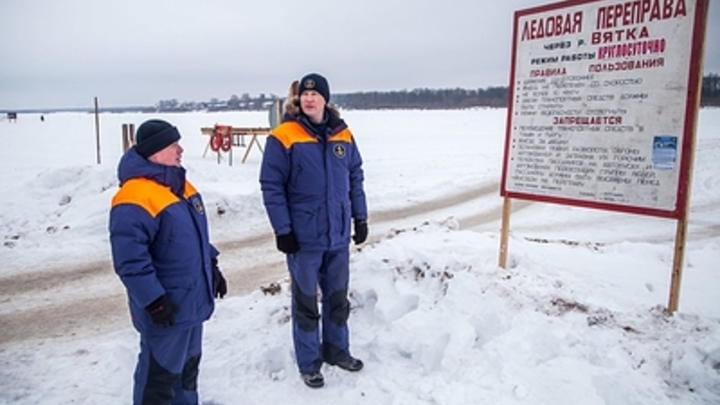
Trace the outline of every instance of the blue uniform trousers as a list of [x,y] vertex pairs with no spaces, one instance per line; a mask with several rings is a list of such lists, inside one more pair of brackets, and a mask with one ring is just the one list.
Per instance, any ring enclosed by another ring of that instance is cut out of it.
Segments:
[[[319,371],[323,361],[333,363],[346,359],[350,356],[349,349],[349,335],[347,323],[350,307],[347,297],[349,276],[349,248],[329,251],[301,251],[287,256],[287,262],[292,281],[292,319],[293,339],[298,367],[301,373],[309,373]],[[321,292],[321,315],[318,310],[317,295],[318,285]]]
[[201,351],[203,325],[199,325],[162,334],[141,334],[140,351],[134,378],[134,382],[133,405],[198,405],[197,381]]

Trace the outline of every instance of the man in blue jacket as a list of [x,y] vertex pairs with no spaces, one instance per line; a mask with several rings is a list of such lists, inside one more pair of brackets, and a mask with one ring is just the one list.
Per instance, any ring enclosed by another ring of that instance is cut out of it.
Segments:
[[[363,186],[362,160],[353,136],[335,108],[329,105],[330,94],[328,82],[323,76],[313,73],[294,83],[285,104],[283,122],[274,129],[267,140],[260,172],[260,180],[264,204],[276,236],[277,248],[285,254],[291,278],[292,292],[292,323],[295,354],[301,376],[306,385],[315,388],[325,385],[321,367],[323,362],[351,371],[360,371],[364,362],[351,356],[349,349],[349,335],[347,323],[350,307],[347,297],[349,276],[349,248],[352,222],[354,226],[353,240],[357,244],[364,243],[368,234],[366,201]],[[318,312],[317,293],[318,284],[321,290],[322,314]]]
[[180,135],[176,127],[162,120],[149,120],[142,124],[137,131],[137,144],[124,154],[118,166],[120,188],[113,198],[109,221],[109,228],[114,268],[126,288],[133,325],[140,334],[140,353],[134,377],[133,405],[198,405],[197,381],[201,354],[202,325],[214,311],[214,298],[222,298],[227,292],[227,284],[217,265],[218,252],[210,242],[205,208],[200,194],[185,177],[186,172],[181,163],[183,149],[179,144]]

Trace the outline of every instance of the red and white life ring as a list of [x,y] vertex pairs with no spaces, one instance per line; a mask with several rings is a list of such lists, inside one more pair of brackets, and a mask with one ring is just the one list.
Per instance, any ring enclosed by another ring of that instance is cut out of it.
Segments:
[[214,131],[210,139],[210,145],[211,149],[215,152],[221,151],[227,152],[231,149],[232,145],[232,126],[215,124]]

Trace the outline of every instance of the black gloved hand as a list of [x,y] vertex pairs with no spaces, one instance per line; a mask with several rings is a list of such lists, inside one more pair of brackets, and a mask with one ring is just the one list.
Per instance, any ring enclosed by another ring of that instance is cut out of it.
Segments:
[[299,251],[300,247],[295,235],[292,231],[286,234],[276,236],[276,241],[277,249],[287,254],[291,254],[295,253]]
[[212,258],[211,261],[212,265],[214,290],[214,298],[223,298],[227,293],[227,284],[226,280],[220,270],[218,266],[218,262],[217,258]]
[[368,225],[366,220],[357,220],[357,218],[354,222],[354,234],[352,238],[356,245],[360,244],[366,241],[368,234]]
[[145,308],[150,315],[154,324],[159,326],[168,327],[172,326],[174,323],[174,313],[180,309],[176,304],[169,300],[166,295],[162,295]]

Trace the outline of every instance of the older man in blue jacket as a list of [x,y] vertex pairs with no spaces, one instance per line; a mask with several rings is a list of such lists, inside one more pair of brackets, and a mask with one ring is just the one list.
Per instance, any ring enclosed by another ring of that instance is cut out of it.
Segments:
[[209,236],[206,212],[201,196],[185,176],[185,169],[181,166],[182,148],[179,144],[180,134],[174,126],[162,120],[149,120],[142,124],[137,131],[137,144],[123,155],[118,167],[120,188],[112,200],[109,222],[110,239],[115,270],[126,288],[133,325],[140,333],[140,352],[134,378],[133,404],[138,405],[198,405],[197,380],[201,353],[202,323],[210,317],[214,309],[214,298],[223,297],[227,291],[227,284],[217,265],[218,252],[209,241]]
[[[301,376],[306,385],[315,388],[325,385],[321,367],[323,362],[351,371],[360,371],[364,363],[350,354],[347,322],[350,309],[347,297],[349,276],[349,248],[352,222],[354,227],[353,239],[357,245],[365,241],[368,233],[366,200],[363,185],[362,161],[355,139],[336,109],[327,104],[330,97],[327,79],[313,72],[294,84],[286,101],[283,121],[268,137],[261,167],[260,180],[264,204],[276,236],[277,249],[287,254],[287,262],[292,282],[292,303],[293,337],[296,358]],[[322,314],[318,312],[317,295],[318,284],[322,295]]]

